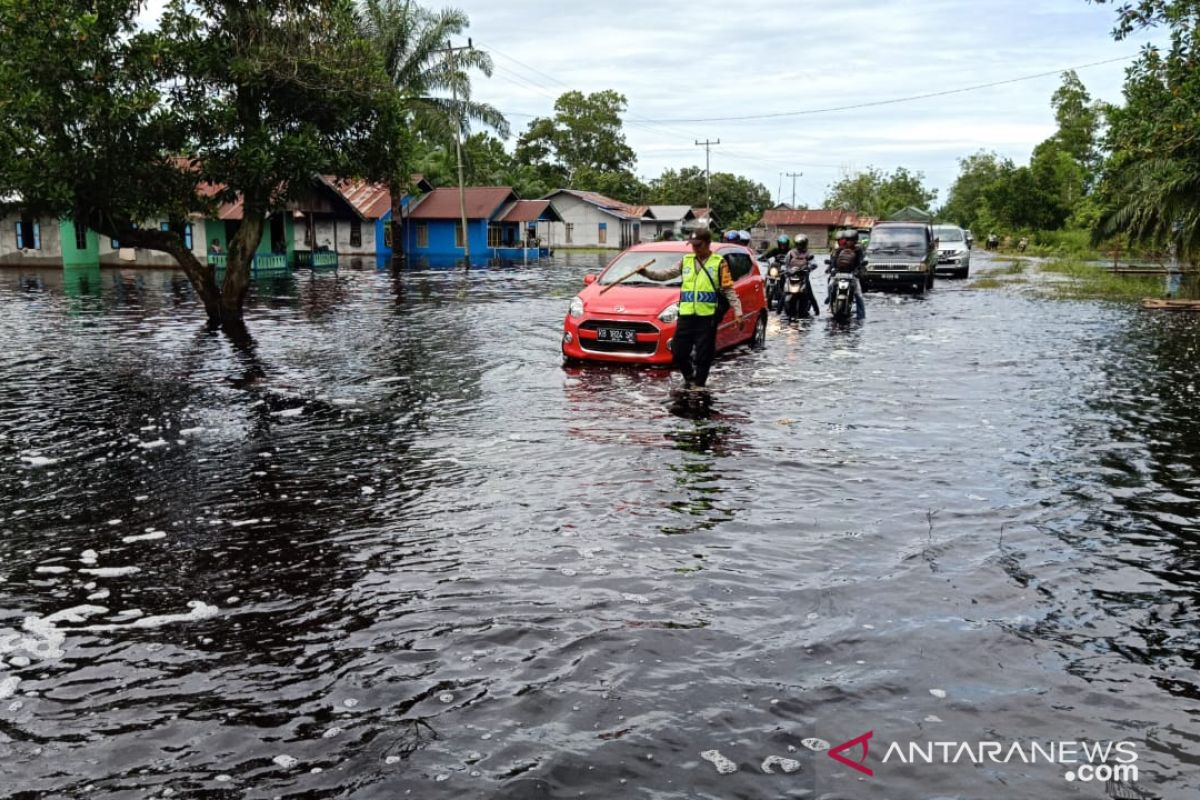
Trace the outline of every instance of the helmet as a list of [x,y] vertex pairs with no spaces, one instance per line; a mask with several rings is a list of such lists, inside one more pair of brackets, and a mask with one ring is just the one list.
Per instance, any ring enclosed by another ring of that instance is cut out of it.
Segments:
[[808,248],[809,242],[807,235],[800,234],[795,237],[793,244],[796,249],[802,252],[806,252]]
[[786,246],[790,244],[790,239],[788,235],[784,234],[780,234],[777,238],[777,243],[782,246]]
[[750,231],[742,230],[737,231],[740,242],[745,246],[749,246],[751,242],[751,234],[748,232]]
[[854,229],[847,229],[845,232],[845,237],[847,241],[853,244],[858,242],[859,235],[858,231]]
[[735,230],[730,230],[725,232],[722,238],[728,242],[735,243],[739,242],[739,232]]

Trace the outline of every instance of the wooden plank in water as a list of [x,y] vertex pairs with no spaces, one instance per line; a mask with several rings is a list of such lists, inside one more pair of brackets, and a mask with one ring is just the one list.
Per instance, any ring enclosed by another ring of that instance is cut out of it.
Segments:
[[1158,310],[1200,312],[1200,300],[1185,300],[1150,298],[1144,298],[1141,302],[1141,308],[1151,310]]

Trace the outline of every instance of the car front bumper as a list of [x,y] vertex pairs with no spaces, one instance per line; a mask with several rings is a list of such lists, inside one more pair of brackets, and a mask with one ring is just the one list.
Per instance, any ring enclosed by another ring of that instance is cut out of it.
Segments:
[[[676,327],[674,323],[653,322],[643,319],[604,319],[586,316],[576,319],[566,317],[562,339],[562,354],[570,360],[649,365],[669,368],[673,363],[673,356],[670,348]],[[602,341],[599,337],[600,328],[633,329],[635,338],[633,342]]]

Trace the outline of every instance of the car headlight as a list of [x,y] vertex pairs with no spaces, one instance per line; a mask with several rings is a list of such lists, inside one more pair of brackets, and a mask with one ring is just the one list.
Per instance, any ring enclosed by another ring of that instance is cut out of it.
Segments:
[[662,311],[657,318],[664,323],[671,323],[676,321],[679,315],[678,303],[673,303]]
[[571,301],[569,309],[569,316],[572,318],[578,318],[582,316],[584,312],[584,305],[582,299],[576,295]]

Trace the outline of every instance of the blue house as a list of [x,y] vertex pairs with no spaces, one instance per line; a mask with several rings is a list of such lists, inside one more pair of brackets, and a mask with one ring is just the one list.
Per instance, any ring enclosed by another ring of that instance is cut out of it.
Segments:
[[462,224],[462,204],[458,188],[437,188],[412,203],[406,213],[404,249],[411,259],[435,265],[446,265],[460,262],[465,256],[464,240],[469,242],[472,265],[502,262],[522,262],[547,256],[549,251],[537,234],[537,223],[561,220],[548,200],[522,201],[510,187],[471,187],[464,190],[467,222],[465,236]]

